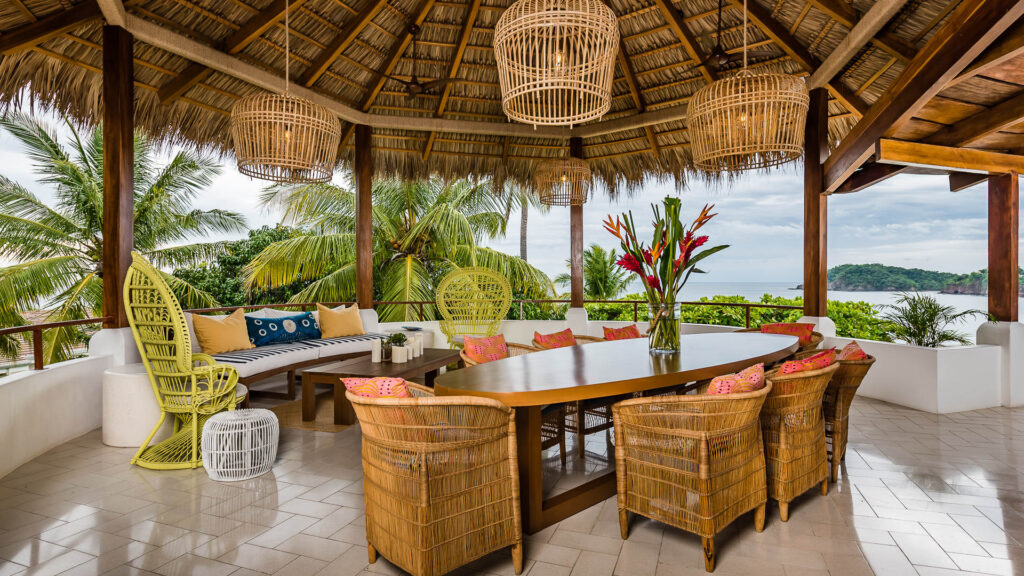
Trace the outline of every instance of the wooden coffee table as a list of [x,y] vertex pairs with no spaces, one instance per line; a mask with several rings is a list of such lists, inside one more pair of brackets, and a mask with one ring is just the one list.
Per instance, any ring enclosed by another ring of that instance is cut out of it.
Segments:
[[333,384],[334,412],[334,424],[339,425],[350,425],[356,422],[355,414],[351,405],[345,396],[345,387],[340,378],[345,377],[392,377],[401,378],[424,377],[426,385],[432,387],[441,367],[457,362],[460,368],[464,366],[458,350],[425,348],[422,355],[404,363],[381,362],[373,363],[368,355],[323,365],[305,370],[302,376],[302,421],[315,421],[316,409],[316,397],[315,388],[317,384]]

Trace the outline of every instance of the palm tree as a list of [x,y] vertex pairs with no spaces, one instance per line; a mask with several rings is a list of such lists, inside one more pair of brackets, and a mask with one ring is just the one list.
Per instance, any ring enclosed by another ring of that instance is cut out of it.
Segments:
[[[452,182],[432,178],[424,181],[408,182],[392,179],[379,180],[373,184],[373,258],[375,298],[382,301],[434,301],[436,285],[445,274],[460,267],[481,266],[496,270],[508,278],[514,290],[535,298],[545,298],[553,292],[551,282],[545,274],[520,259],[479,245],[482,241],[502,235],[505,229],[504,206],[487,182],[475,183],[463,180]],[[311,281],[308,287],[292,297],[293,302],[328,301],[350,301],[355,295],[355,194],[331,183],[314,185],[270,187],[263,195],[263,205],[283,207],[285,220],[308,229],[315,233],[273,243],[258,255],[246,268],[246,288],[251,289],[277,288],[298,280]],[[384,305],[377,309],[382,321],[414,320],[418,318],[418,306]],[[425,319],[434,319],[434,307],[424,307]]]
[[965,345],[972,343],[963,333],[949,328],[950,325],[959,323],[967,317],[985,313],[979,310],[968,310],[957,312],[954,307],[942,305],[934,297],[917,293],[903,292],[898,296],[894,305],[881,305],[885,312],[882,316],[885,326],[886,335],[892,339],[914,345],[929,347],[938,347],[949,341]]
[[[45,320],[52,322],[100,316],[102,307],[103,137],[99,128],[83,133],[65,119],[70,136],[65,146],[59,142],[53,129],[23,114],[13,113],[0,119],[0,125],[19,141],[33,163],[40,182],[54,187],[53,208],[14,180],[0,176],[0,259],[16,263],[0,269],[0,325],[13,326],[27,324],[20,312],[40,307],[49,310]],[[215,233],[245,231],[245,218],[231,211],[193,209],[190,204],[199,191],[209,185],[219,170],[217,163],[194,152],[179,151],[166,165],[158,167],[154,149],[143,136],[134,137],[134,247],[160,267],[188,266],[213,257],[222,247],[220,242],[181,243]],[[44,342],[44,362],[51,363],[71,357],[73,347],[84,342],[84,332],[77,328],[48,329]],[[203,307],[217,304],[211,296],[166,273],[165,277],[184,307]],[[10,338],[0,342],[4,356],[17,355],[18,340]]]
[[[615,300],[628,287],[629,279],[627,272],[623,269],[616,265],[617,255],[615,249],[607,251],[597,244],[591,244],[583,253],[584,296],[590,300]],[[555,283],[563,286],[571,284],[571,276],[567,272],[556,277]],[[566,260],[567,267],[571,267],[571,260]]]
[[512,211],[516,209],[520,210],[520,259],[527,262],[527,237],[529,212],[532,207],[546,213],[548,207],[540,203],[539,197],[534,190],[513,182],[509,181],[505,184],[503,192],[505,201],[505,216],[506,222],[510,217]]

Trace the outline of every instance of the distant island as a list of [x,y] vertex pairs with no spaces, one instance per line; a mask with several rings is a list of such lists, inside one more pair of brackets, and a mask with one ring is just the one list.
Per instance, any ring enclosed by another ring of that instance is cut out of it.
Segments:
[[[829,269],[827,276],[830,290],[843,291],[905,291],[909,290],[934,291],[951,294],[987,295],[988,275],[987,269],[965,274],[959,274],[926,270],[915,268],[906,268],[876,264],[845,264]],[[1021,269],[1021,295],[1024,295],[1024,269]]]

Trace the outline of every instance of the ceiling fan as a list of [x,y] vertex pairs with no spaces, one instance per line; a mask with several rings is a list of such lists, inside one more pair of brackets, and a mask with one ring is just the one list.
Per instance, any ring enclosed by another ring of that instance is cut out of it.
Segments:
[[450,83],[456,83],[460,81],[453,78],[440,78],[425,82],[420,81],[417,72],[419,68],[418,61],[418,36],[421,30],[420,26],[416,24],[410,24],[408,31],[412,40],[412,50],[413,70],[410,79],[407,80],[388,75],[388,78],[404,85],[407,98],[411,99],[424,94],[429,94],[433,91]]
[[[722,71],[734,63],[743,61],[743,52],[728,53],[722,46],[722,39],[723,31],[722,22],[723,0],[719,0],[716,29],[715,35],[716,39],[714,47],[705,59],[698,64],[698,66],[708,66],[718,71]],[[776,53],[769,51],[758,51],[746,50],[747,58],[773,57]],[[704,37],[709,38],[710,34]]]

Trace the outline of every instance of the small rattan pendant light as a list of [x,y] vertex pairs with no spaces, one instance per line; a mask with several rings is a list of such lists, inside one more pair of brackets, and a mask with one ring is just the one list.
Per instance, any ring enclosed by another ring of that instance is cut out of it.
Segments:
[[743,27],[743,70],[734,76],[716,81],[703,87],[692,96],[687,113],[693,162],[698,168],[709,171],[738,172],[775,166],[795,160],[803,154],[804,128],[809,102],[808,92],[804,81],[791,75],[770,73],[756,74],[747,69],[747,23],[746,0],[744,0]]
[[238,171],[254,178],[276,182],[295,183],[318,183],[330,181],[335,167],[341,132],[341,126],[337,117],[324,107],[311,101],[289,95],[290,79],[290,46],[289,9],[286,3],[285,16],[285,89],[283,94],[261,93],[239,99],[232,108],[231,126]]
[[494,45],[504,112],[512,120],[535,125],[573,125],[599,118],[610,110],[612,85],[619,41],[618,23],[614,12],[599,0],[519,0],[501,15],[495,29]]
[[580,158],[569,157],[565,158],[543,160],[539,163],[535,173],[535,182],[540,202],[545,205],[552,206],[582,206],[589,200],[592,184],[592,174],[588,163]]

